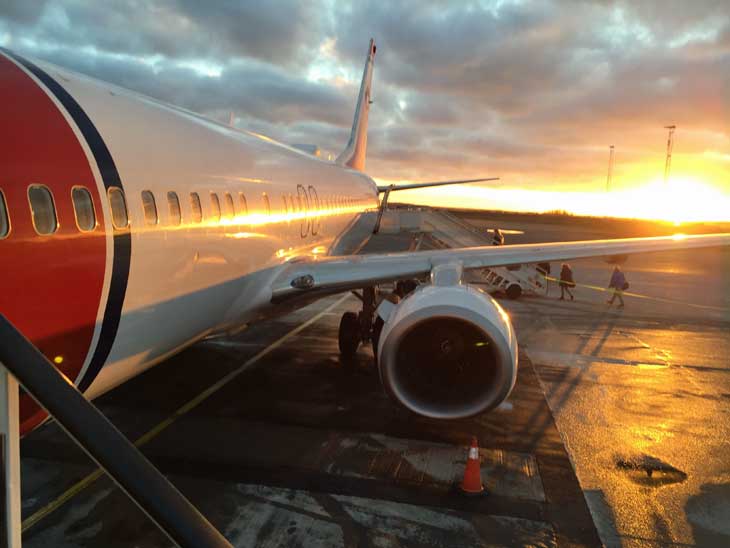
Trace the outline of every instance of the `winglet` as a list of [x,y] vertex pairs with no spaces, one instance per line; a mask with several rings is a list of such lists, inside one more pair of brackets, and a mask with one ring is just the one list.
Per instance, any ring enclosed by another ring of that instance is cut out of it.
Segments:
[[372,76],[376,46],[371,38],[365,65],[353,123],[349,140],[344,150],[337,158],[337,163],[357,170],[364,171],[367,143],[368,116],[371,102],[371,88]]

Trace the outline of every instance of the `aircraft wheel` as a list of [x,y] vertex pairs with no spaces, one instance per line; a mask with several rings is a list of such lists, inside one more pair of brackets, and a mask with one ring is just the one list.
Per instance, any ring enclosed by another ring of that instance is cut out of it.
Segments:
[[507,297],[512,300],[516,299],[520,297],[522,293],[522,287],[518,284],[512,284],[506,288],[506,293]]
[[372,347],[375,364],[377,368],[378,362],[378,348],[380,336],[384,325],[384,321],[380,316],[376,316],[376,318],[373,324],[371,340]]
[[402,298],[408,295],[415,290],[418,286],[417,280],[409,279],[396,282],[395,290],[395,294]]
[[341,355],[345,357],[353,357],[355,354],[360,343],[360,326],[357,315],[353,312],[345,312],[342,317],[339,325],[338,342]]

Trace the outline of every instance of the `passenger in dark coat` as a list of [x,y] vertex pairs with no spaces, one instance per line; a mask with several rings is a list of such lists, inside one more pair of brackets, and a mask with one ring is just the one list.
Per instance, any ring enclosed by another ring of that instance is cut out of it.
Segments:
[[613,290],[613,294],[609,300],[607,300],[607,304],[612,305],[615,299],[618,298],[619,302],[618,308],[624,308],[623,291],[629,287],[624,274],[618,266],[616,266],[611,277],[608,288]]
[[567,263],[563,263],[561,268],[560,277],[560,282],[559,282],[561,293],[560,300],[564,300],[564,294],[567,293],[571,301],[575,299],[570,289],[576,285],[573,278],[573,273],[570,267]]
[[493,245],[498,246],[504,245],[504,236],[499,228],[494,228],[493,231],[493,237],[492,241]]

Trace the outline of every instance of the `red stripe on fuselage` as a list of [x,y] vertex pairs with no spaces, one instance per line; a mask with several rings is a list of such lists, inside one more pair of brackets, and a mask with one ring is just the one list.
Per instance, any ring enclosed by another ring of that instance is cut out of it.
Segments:
[[[7,238],[0,240],[0,267],[2,271],[0,294],[0,311],[46,355],[71,382],[75,381],[90,350],[103,287],[106,261],[106,242],[101,198],[86,155],[72,128],[43,88],[11,60],[0,53],[0,126],[3,136],[0,152],[0,189],[4,194],[12,229]],[[52,191],[59,225],[55,234],[44,236],[38,235],[33,227],[27,192],[31,184],[43,184]],[[71,197],[72,186],[84,186],[93,196],[97,225],[95,231],[84,233],[77,228]],[[21,395],[21,432],[27,432],[43,420],[46,416],[29,396]]]

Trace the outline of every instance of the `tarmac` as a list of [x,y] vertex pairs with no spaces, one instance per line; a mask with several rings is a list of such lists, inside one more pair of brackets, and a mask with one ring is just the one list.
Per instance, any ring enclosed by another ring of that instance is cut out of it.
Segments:
[[[514,393],[497,410],[474,418],[446,423],[414,416],[389,399],[382,390],[369,346],[360,349],[355,360],[344,364],[337,351],[337,328],[342,312],[357,309],[357,298],[348,294],[327,298],[280,318],[255,325],[237,334],[203,341],[95,401],[102,410],[235,546],[680,546],[730,546],[730,363],[730,253],[716,250],[692,254],[657,254],[630,260],[624,267],[631,286],[624,311],[607,307],[603,290],[612,267],[601,260],[575,262],[576,301],[558,301],[554,284],[547,294],[500,301],[512,317],[521,345],[519,377]],[[171,546],[169,539],[51,422],[22,440],[24,546]],[[589,230],[488,218],[429,212],[398,227],[386,220],[381,236],[370,241],[364,251],[441,247],[484,237],[484,227],[493,225],[525,232],[507,237],[507,243],[602,237],[595,226]],[[486,496],[466,499],[453,489],[463,473],[470,436],[478,436]]]

